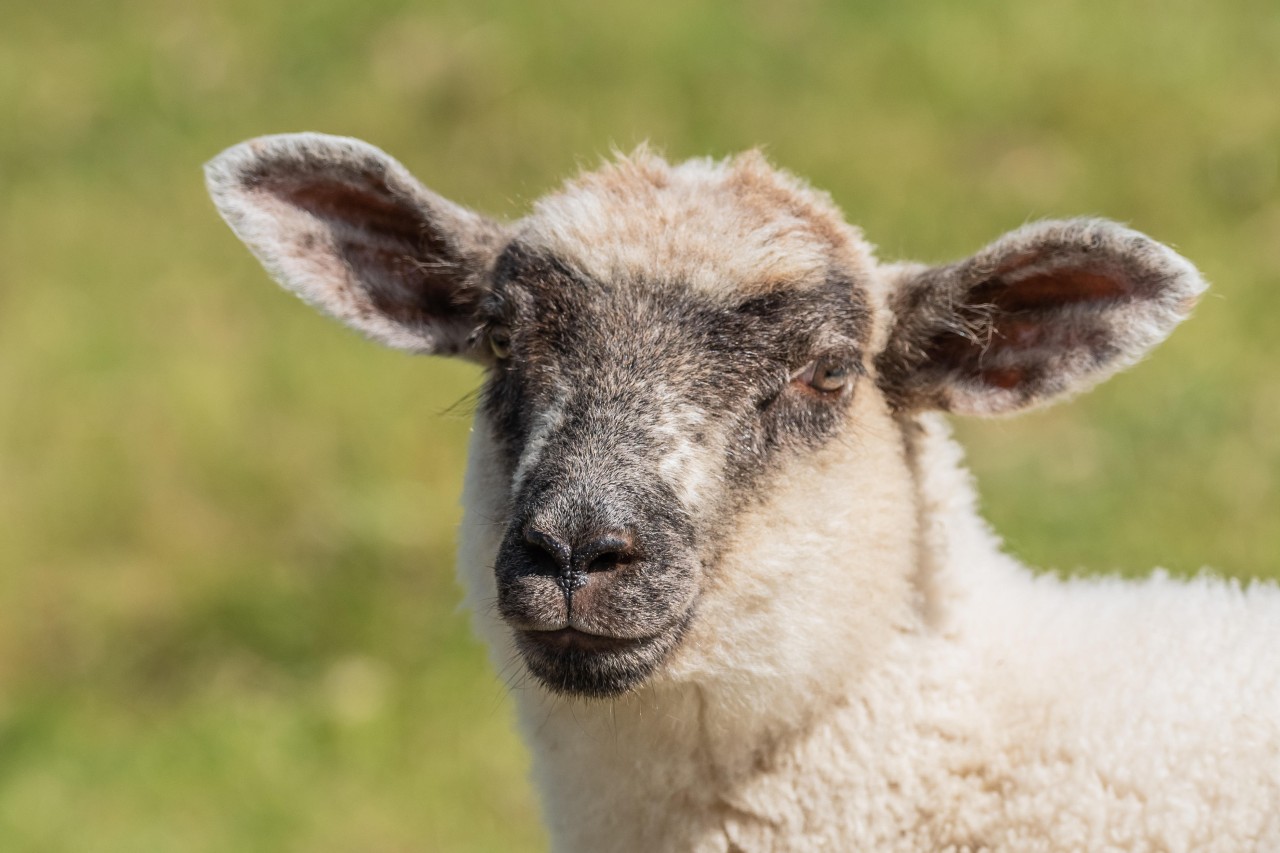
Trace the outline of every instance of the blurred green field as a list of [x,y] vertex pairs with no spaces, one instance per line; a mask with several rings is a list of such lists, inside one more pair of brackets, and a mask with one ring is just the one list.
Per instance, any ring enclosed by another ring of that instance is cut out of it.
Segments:
[[1215,294],[1151,361],[1071,405],[1015,420],[963,424],[989,515],[1018,555],[1049,569],[1197,572],[1205,564],[1238,578],[1280,576],[1280,7],[1272,0],[1047,3],[985,2],[596,3],[319,1],[293,6],[245,1],[63,0],[5,6],[0,43],[0,851],[536,851],[545,845],[508,704],[461,612],[451,566],[467,411],[453,406],[478,383],[473,368],[384,352],[316,316],[272,285],[210,208],[198,166],[224,146],[261,133],[309,129],[361,136],[394,153],[440,193],[510,219],[579,165],[648,138],[675,158],[765,145],[771,158],[827,189],[888,256],[948,260],[1033,217],[1093,213],[1120,219],[1175,245],[1206,272]]

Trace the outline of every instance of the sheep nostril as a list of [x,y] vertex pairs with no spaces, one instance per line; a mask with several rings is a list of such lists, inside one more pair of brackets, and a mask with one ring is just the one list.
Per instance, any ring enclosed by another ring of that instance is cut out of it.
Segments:
[[571,547],[563,540],[549,533],[530,527],[525,530],[524,539],[527,554],[536,574],[557,575],[570,570],[573,556]]
[[636,557],[633,539],[628,533],[604,535],[588,542],[574,552],[573,561],[575,566],[588,573],[609,571],[632,562]]
[[625,564],[628,560],[623,554],[616,552],[608,552],[597,556],[585,565],[585,569],[588,573],[595,572],[609,571],[621,565]]

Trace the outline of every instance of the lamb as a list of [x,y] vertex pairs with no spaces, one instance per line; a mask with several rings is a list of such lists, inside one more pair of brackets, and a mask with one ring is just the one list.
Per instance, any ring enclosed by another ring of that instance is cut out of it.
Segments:
[[392,348],[471,359],[486,371],[469,450],[458,566],[469,605],[496,667],[529,675],[514,695],[555,849],[576,851],[941,850],[1280,850],[1280,592],[1273,586],[1153,577],[1140,583],[1035,576],[1004,553],[976,511],[973,489],[943,414],[1005,415],[1062,399],[1134,363],[1187,316],[1206,285],[1192,265],[1164,245],[1109,221],[1073,220],[1030,223],[954,264],[881,263],[828,197],[754,154],[671,165],[644,148],[572,180],[515,224],[500,224],[430,193],[384,152],[353,139],[303,134],[258,138],[227,150],[205,168],[219,213],[279,282],[320,310]]

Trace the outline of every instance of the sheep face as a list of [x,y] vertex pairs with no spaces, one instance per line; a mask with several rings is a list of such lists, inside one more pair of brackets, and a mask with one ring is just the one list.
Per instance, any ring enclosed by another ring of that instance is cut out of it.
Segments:
[[514,226],[501,226],[430,193],[384,153],[354,140],[306,134],[250,141],[223,154],[207,167],[210,189],[224,217],[278,280],[312,304],[383,343],[412,351],[463,356],[486,367],[466,500],[471,518],[461,557],[475,605],[496,601],[495,645],[513,645],[530,672],[551,691],[588,696],[614,696],[666,671],[812,669],[818,682],[827,647],[872,649],[873,623],[887,633],[911,618],[917,507],[903,436],[918,411],[1009,413],[1082,388],[1135,360],[1182,318],[1204,285],[1187,262],[1141,235],[1107,223],[1080,221],[1028,225],[957,265],[877,265],[867,244],[824,196],[751,154],[724,162],[696,161],[673,167],[644,151],[574,180]]
[[531,671],[553,689],[596,695],[611,695],[638,684],[677,645],[695,614],[705,572],[714,571],[741,507],[787,456],[817,447],[840,433],[861,376],[869,315],[846,271],[832,269],[824,277],[758,292],[698,293],[684,284],[639,274],[606,282],[579,271],[580,266],[516,240],[502,252],[478,327],[493,357],[482,400],[483,422],[489,424],[509,478],[505,533],[496,561],[497,603]]
[[492,511],[507,523],[495,560],[497,604],[530,671],[553,690],[590,695],[614,695],[640,683],[681,645],[726,554],[734,550],[744,506],[759,499],[772,474],[841,433],[865,368],[872,314],[864,292],[872,277],[868,251],[827,200],[750,154],[724,164],[699,161],[674,167],[643,151],[571,183],[539,203],[498,256],[481,309],[476,351],[492,357],[480,420],[492,430],[508,501]]

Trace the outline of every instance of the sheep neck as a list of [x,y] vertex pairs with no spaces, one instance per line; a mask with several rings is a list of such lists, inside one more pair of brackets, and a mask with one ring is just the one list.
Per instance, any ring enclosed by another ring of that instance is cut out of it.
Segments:
[[[918,730],[900,709],[919,706],[918,697],[956,682],[937,674],[954,663],[937,641],[950,616],[941,605],[952,548],[991,545],[972,509],[972,490],[942,421],[897,420],[870,401],[861,421],[876,440],[842,442],[804,462],[741,526],[754,533],[720,568],[739,585],[734,595],[710,595],[684,647],[665,676],[628,695],[608,701],[561,698],[529,684],[513,692],[552,833],[567,849],[610,849],[609,838],[625,837],[631,849],[653,849],[676,838],[724,838],[725,826],[765,826],[770,798],[756,798],[757,781],[793,775],[778,762],[793,762],[826,736],[863,732],[867,743],[911,736]],[[486,594],[483,575],[466,569],[484,563],[483,538],[494,539],[493,525],[464,524],[462,562],[473,606]],[[507,632],[480,607],[477,620],[500,670],[518,668]],[[474,441],[465,503],[474,518],[477,494],[494,495],[497,473],[473,462],[485,451],[482,433]],[[830,529],[807,529],[802,541],[788,536],[796,518],[819,520]],[[869,517],[879,521],[850,542],[852,525]],[[778,609],[797,598],[814,606],[792,614]],[[866,778],[890,779],[894,773],[867,764]],[[680,803],[681,827],[667,826],[673,803]],[[844,742],[838,748],[857,754],[866,744]],[[791,599],[774,594],[785,577]],[[844,596],[848,607],[832,608],[832,599]],[[759,599],[744,605],[744,590]],[[921,659],[938,662],[922,669]],[[879,440],[897,434],[899,442]]]

